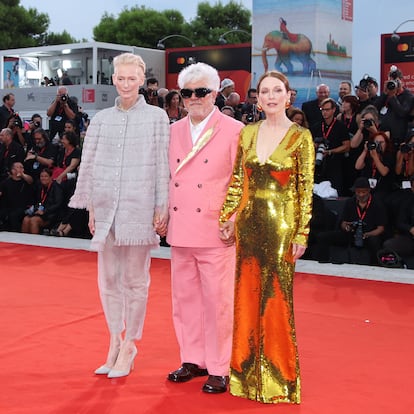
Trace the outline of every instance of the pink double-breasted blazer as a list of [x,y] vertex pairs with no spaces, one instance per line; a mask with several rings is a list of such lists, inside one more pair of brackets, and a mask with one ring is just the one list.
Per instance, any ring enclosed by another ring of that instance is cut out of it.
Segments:
[[222,113],[216,108],[214,112],[200,136],[201,138],[210,128],[214,128],[212,134],[207,144],[202,148],[176,173],[177,168],[193,147],[190,129],[190,119],[187,117],[171,125],[171,131],[169,151],[169,161],[171,178],[169,188],[169,220],[167,240],[170,245],[178,247],[225,247],[219,237],[219,227],[218,222],[220,209],[224,201],[231,176],[236,155],[240,131],[244,125],[240,122]]

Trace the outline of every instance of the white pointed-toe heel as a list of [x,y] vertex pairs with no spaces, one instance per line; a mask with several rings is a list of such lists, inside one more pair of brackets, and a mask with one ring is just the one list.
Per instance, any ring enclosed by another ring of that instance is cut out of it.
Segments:
[[116,363],[112,370],[110,370],[108,374],[108,378],[118,378],[128,376],[133,369],[134,367],[134,360],[138,352],[135,346],[129,358],[128,363],[126,369],[121,369],[123,370],[116,369]]
[[106,365],[102,365],[93,372],[97,375],[107,375],[111,371],[111,367],[109,367]]
[[121,343],[122,343],[121,339],[114,335],[111,339],[107,359],[104,365],[102,365],[93,372],[97,375],[107,375],[111,370],[114,366],[118,357],[120,351]]

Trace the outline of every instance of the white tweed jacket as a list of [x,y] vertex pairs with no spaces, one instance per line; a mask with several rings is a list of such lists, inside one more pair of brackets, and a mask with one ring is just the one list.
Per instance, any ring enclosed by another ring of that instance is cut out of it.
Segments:
[[144,98],[141,94],[136,104],[126,111],[119,108],[119,96],[116,100],[114,107],[102,110],[92,118],[84,142],[77,184],[69,205],[74,208],[93,208],[95,216],[95,234],[90,245],[93,249],[102,250],[107,236],[113,225],[115,233],[115,241],[117,245],[157,245],[159,239],[153,228],[154,211],[167,212],[169,172],[168,164],[169,122],[167,114],[160,108],[147,104]]

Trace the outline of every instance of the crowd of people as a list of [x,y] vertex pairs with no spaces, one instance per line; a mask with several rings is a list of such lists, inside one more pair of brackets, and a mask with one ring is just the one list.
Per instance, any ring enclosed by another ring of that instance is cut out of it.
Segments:
[[[312,134],[316,153],[315,178],[315,197],[325,198],[334,197],[343,200],[339,216],[332,226],[327,228],[327,218],[322,222],[314,220],[307,257],[324,262],[369,264],[413,268],[414,252],[403,248],[393,240],[402,236],[409,237],[414,230],[414,217],[408,218],[406,211],[411,208],[414,186],[414,96],[404,85],[404,75],[396,66],[392,66],[381,93],[376,79],[367,75],[358,83],[353,96],[350,82],[340,82],[337,101],[330,97],[330,88],[323,83],[316,87],[316,99],[303,103],[301,109],[288,110],[296,116],[301,113],[301,123],[306,122]],[[363,190],[364,194],[362,203],[358,193]],[[375,220],[368,219],[374,213]]]
[[[145,79],[145,62],[138,56],[127,52],[115,57],[112,81],[119,95],[114,106],[100,111],[89,121],[65,85],[58,85],[56,97],[48,109],[49,131],[44,130],[38,113],[25,124],[14,110],[14,94],[4,95],[0,115],[0,229],[28,233],[92,238],[91,246],[98,251],[98,288],[109,334],[109,343],[105,361],[94,373],[112,378],[129,376],[138,353],[137,342],[142,338],[150,281],[151,250],[165,237],[170,247],[173,321],[179,347],[181,366],[167,374],[167,381],[181,383],[207,376],[201,391],[210,394],[226,393],[264,403],[301,403],[301,384],[293,303],[293,286],[296,261],[303,256],[323,262],[401,265],[414,256],[414,161],[413,96],[404,86],[403,73],[393,66],[381,95],[374,78],[365,76],[353,91],[349,81],[340,82],[338,102],[331,98],[328,85],[318,85],[315,99],[295,108],[296,91],[284,74],[272,70],[261,75],[257,87],[248,90],[245,102],[241,103],[233,79],[221,79],[216,69],[204,63],[191,64],[179,73],[177,90],[160,89],[156,78]],[[324,202],[323,187],[343,205],[337,216]]]
[[[14,94],[10,93],[3,97],[3,105],[0,109],[0,229],[4,231],[14,231],[35,234],[49,234],[58,236],[91,237],[86,225],[88,214],[86,210],[75,212],[67,206],[75,187],[81,158],[81,146],[89,122],[88,117],[77,104],[75,97],[69,97],[67,86],[58,86],[56,97],[46,111],[50,118],[48,131],[42,128],[43,120],[39,114],[33,114],[29,122],[24,122],[14,109],[15,101]],[[66,224],[63,232],[61,223]]]
[[[359,177],[368,178],[370,194],[378,200],[385,212],[375,251],[365,235],[364,247],[371,246],[369,264],[378,264],[378,254],[385,246],[397,256],[402,255],[410,268],[412,254],[386,239],[401,236],[402,229],[414,223],[401,223],[401,213],[412,200],[414,173],[414,97],[404,85],[404,75],[397,67],[393,66],[380,94],[378,82],[367,74],[357,85],[353,95],[351,81],[342,81],[339,86],[337,100],[331,99],[329,85],[321,84],[316,87],[316,98],[303,103],[301,108],[295,106],[296,90],[291,88],[291,102],[285,112],[290,120],[310,130],[312,135],[316,153],[315,176],[315,198],[337,197],[341,199],[355,197],[354,182]],[[78,105],[76,97],[69,97],[67,86],[58,84],[56,97],[47,110],[49,130],[42,129],[43,121],[39,114],[33,114],[29,123],[23,121],[14,109],[16,103],[13,92],[5,95],[0,110],[0,230],[90,238],[87,210],[78,211],[67,206],[76,184],[83,140],[90,120]],[[226,78],[220,81],[215,104],[222,113],[248,126],[266,118],[258,105],[258,93],[256,88],[248,89],[244,102],[236,91],[233,79]],[[149,78],[139,90],[148,104],[163,108],[171,125],[188,115],[180,89],[159,88],[157,78]],[[336,255],[316,245],[327,236],[318,234],[326,230],[343,231],[342,217],[337,217],[335,229],[313,219],[310,247],[304,257],[322,261],[342,262],[359,260]],[[50,195],[44,188],[48,180],[44,177],[43,184],[40,176],[43,170],[50,172],[52,183]],[[61,194],[53,203],[51,215],[48,210],[57,183]],[[351,236],[345,244],[343,237],[340,244],[344,249],[355,247]],[[329,192],[325,193],[326,186],[318,187],[320,183],[328,183]],[[348,236],[355,235],[353,227]],[[339,244],[337,239],[332,245]],[[166,245],[164,237],[161,242]]]

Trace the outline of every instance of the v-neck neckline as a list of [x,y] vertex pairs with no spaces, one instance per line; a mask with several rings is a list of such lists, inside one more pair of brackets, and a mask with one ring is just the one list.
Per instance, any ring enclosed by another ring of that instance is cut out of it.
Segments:
[[285,134],[280,141],[274,148],[270,154],[268,155],[264,161],[260,160],[258,155],[257,148],[258,136],[260,128],[262,124],[262,120],[260,124],[260,125],[258,125],[254,138],[254,142],[253,142],[255,154],[255,156],[258,161],[259,165],[265,165],[271,157],[277,150],[286,138],[289,132],[293,125],[296,125],[293,123],[291,124],[287,130]]

